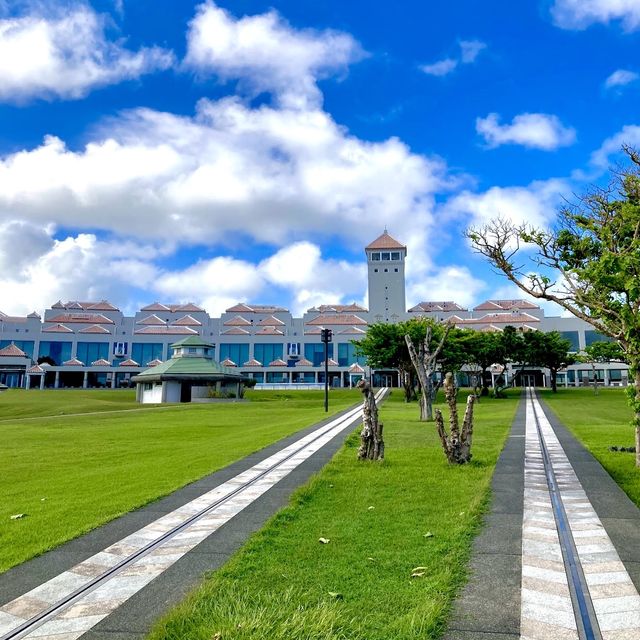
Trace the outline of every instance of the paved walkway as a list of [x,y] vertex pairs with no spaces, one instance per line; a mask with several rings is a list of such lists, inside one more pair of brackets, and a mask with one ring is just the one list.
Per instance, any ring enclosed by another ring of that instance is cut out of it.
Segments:
[[445,640],[592,640],[640,640],[640,512],[598,463],[537,398],[530,392],[520,406],[508,441],[497,465],[493,480],[494,500],[483,531],[475,542],[471,566],[472,576],[456,605]]
[[133,512],[55,550],[0,575],[0,640],[27,638],[43,640],[99,640],[132,640],[144,637],[153,622],[200,580],[205,572],[220,567],[265,520],[285,504],[292,492],[328,461],[342,443],[343,439],[362,419],[359,406],[292,436],[140,510]]

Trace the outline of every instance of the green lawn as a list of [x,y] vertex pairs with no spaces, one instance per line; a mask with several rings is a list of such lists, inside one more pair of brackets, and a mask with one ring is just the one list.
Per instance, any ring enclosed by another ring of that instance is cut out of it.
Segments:
[[558,394],[553,394],[549,391],[543,391],[541,395],[558,417],[585,445],[633,501],[640,507],[640,470],[635,467],[635,458],[633,453],[610,452],[607,447],[614,446],[634,447],[634,430],[630,423],[632,416],[632,411],[627,402],[624,389],[600,389],[598,395],[594,395],[593,389],[559,389]]
[[[154,640],[264,640],[393,640],[437,638],[442,632],[452,601],[465,578],[470,545],[487,502],[492,471],[515,413],[519,395],[516,391],[508,400],[483,399],[477,407],[473,463],[464,467],[447,466],[433,423],[419,423],[417,404],[405,405],[398,389],[380,411],[385,425],[386,459],[383,463],[363,463],[355,460],[359,437],[354,433],[332,462],[293,497],[292,501],[243,547],[225,567],[209,576],[203,586],[156,626],[150,637]],[[423,576],[411,578],[412,571],[418,567]],[[331,540],[328,544],[318,543],[321,537]]]
[[[147,407],[144,411],[107,413],[108,409],[139,408],[132,400],[131,391],[41,391],[4,392],[0,397],[0,417],[22,415],[0,424],[0,572],[131,510],[147,503],[325,417],[322,393],[253,391],[247,395],[256,401],[233,404],[197,405],[176,405],[169,408]],[[336,411],[360,401],[361,394],[354,390],[331,390],[330,409]],[[70,416],[59,415],[78,412],[104,411],[98,415]],[[27,513],[24,519],[11,520],[11,514]],[[57,416],[37,419],[23,417],[39,415]]]

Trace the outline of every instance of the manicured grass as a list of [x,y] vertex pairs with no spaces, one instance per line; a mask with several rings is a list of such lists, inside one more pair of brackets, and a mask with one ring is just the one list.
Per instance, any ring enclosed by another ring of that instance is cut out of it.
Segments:
[[[39,419],[15,418],[0,425],[0,572],[131,510],[149,502],[325,417],[322,392],[254,392],[248,394],[255,402],[206,405],[177,405],[170,408],[148,408],[144,411],[103,413],[97,415],[48,417]],[[19,401],[30,404],[23,414],[70,412],[79,405],[89,412],[97,406],[104,408],[111,392],[97,391],[24,392],[8,395],[11,412],[20,413]],[[360,394],[355,390],[332,390],[330,397],[331,411],[336,411],[360,401]],[[117,391],[113,406],[126,406],[132,396],[126,391]],[[27,513],[24,519],[11,520],[10,515]],[[0,403],[7,402],[3,394]]]
[[553,394],[549,391],[543,391],[542,397],[556,414],[562,423],[570,429],[583,443],[634,502],[640,507],[640,470],[635,467],[635,457],[633,453],[610,452],[608,446],[634,447],[634,430],[630,423],[632,416],[632,411],[627,402],[624,389],[600,389],[598,395],[594,395],[593,389],[583,389],[559,389],[558,394]]
[[[296,493],[290,505],[279,513],[220,570],[208,577],[203,586],[157,625],[149,637],[153,640],[259,640],[393,640],[437,638],[442,632],[452,600],[465,577],[471,542],[488,499],[490,477],[517,408],[518,392],[505,400],[484,399],[477,407],[473,462],[465,467],[447,465],[432,423],[419,423],[417,404],[405,405],[398,390],[380,411],[385,425],[386,459],[382,464],[356,461],[359,438],[355,432],[331,463],[307,485]],[[419,566],[422,577],[411,578],[411,572]],[[321,537],[331,540],[327,545],[319,543]]]

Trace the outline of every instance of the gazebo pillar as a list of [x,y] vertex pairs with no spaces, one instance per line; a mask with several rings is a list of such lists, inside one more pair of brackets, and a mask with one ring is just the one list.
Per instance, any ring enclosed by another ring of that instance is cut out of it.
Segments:
[[57,389],[59,388],[60,372],[58,371],[55,372],[54,388]]
[[88,387],[88,371],[85,371],[83,377],[83,389],[87,389]]

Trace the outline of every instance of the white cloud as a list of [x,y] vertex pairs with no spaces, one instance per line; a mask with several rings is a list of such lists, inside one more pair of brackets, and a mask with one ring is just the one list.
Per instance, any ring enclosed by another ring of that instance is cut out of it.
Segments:
[[487,286],[485,282],[475,277],[466,266],[448,265],[436,269],[430,272],[420,279],[412,282],[407,286],[407,298],[408,308],[423,301],[436,300],[452,300],[464,307],[469,307],[475,304],[480,294]]
[[459,54],[454,57],[448,57],[431,64],[420,65],[420,70],[429,75],[440,77],[445,76],[453,72],[459,65],[474,63],[478,56],[487,46],[484,42],[477,40],[459,40],[458,45],[460,50]]
[[564,202],[564,197],[570,193],[570,186],[560,179],[551,179],[546,181],[536,181],[525,187],[493,187],[482,193],[476,193],[465,191],[451,198],[444,207],[446,213],[460,218],[466,226],[481,226],[498,217],[517,223],[527,223],[537,227],[547,227],[555,218],[559,208]]
[[603,170],[607,169],[611,163],[611,156],[619,156],[622,160],[622,148],[624,144],[636,148],[640,148],[640,126],[636,125],[626,125],[618,132],[605,140],[599,148],[591,156],[591,164],[598,168]]
[[362,58],[365,53],[351,35],[336,31],[296,30],[289,25],[274,11],[238,19],[209,0],[200,6],[189,26],[186,65],[201,72],[212,72],[224,79],[241,79],[254,93],[271,92],[277,96],[280,103],[289,107],[305,107],[321,103],[321,95],[316,85],[318,79],[346,70],[349,64]]
[[556,25],[565,29],[582,30],[597,22],[607,24],[614,21],[621,21],[624,28],[629,31],[637,29],[640,25],[640,3],[636,0],[556,0],[551,9],[552,16]]
[[132,79],[159,69],[167,69],[173,62],[173,54],[159,48],[143,48],[135,52],[127,50],[118,43],[106,40],[104,19],[85,6],[79,6],[60,15],[51,16],[35,15],[8,18],[0,20],[0,100],[8,102],[19,102],[34,98],[80,98],[96,87],[117,83],[123,80]]
[[546,150],[553,150],[562,146],[568,146],[574,143],[576,139],[576,133],[574,129],[563,125],[556,115],[537,113],[525,113],[515,116],[511,124],[500,125],[500,116],[496,113],[491,113],[485,118],[477,118],[476,123],[476,131],[483,136],[489,147],[494,148],[504,144],[516,144],[531,148]]
[[0,221],[10,215],[44,225],[54,222],[69,228],[101,229],[125,236],[173,240],[178,243],[214,244],[244,233],[258,242],[283,245],[293,237],[336,234],[348,242],[369,242],[372,231],[388,225],[401,237],[410,238],[415,227],[423,229],[430,226],[434,193],[446,186],[446,166],[441,160],[414,154],[396,138],[374,144],[351,136],[324,112],[247,107],[234,98],[216,102],[202,101],[194,119],[141,108],[105,125],[100,138],[78,151],[69,150],[59,138],[48,137],[41,146],[0,158]]
[[605,88],[622,87],[636,81],[640,77],[638,73],[629,70],[619,69],[612,73],[605,81]]

